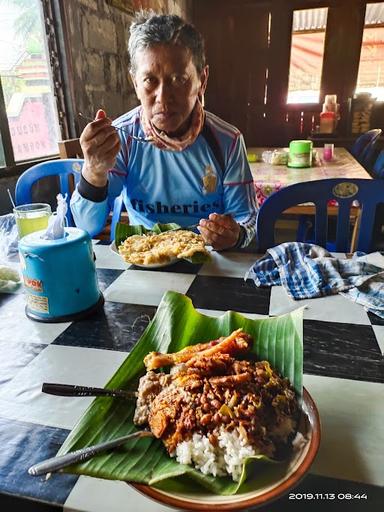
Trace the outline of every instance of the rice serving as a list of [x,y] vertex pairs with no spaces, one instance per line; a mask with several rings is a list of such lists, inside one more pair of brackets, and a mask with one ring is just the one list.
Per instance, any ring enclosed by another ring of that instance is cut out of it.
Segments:
[[[208,343],[191,346],[174,354],[150,353],[144,360],[148,371],[140,380],[134,422],[138,425],[149,425],[154,436],[162,440],[169,454],[182,464],[191,464],[205,474],[216,476],[230,475],[235,482],[240,480],[245,459],[259,454],[279,460],[286,451],[297,428],[299,408],[294,390],[287,379],[282,378],[266,361],[251,361],[238,358],[247,353],[252,339],[239,329],[226,338],[221,338]],[[171,365],[171,373],[154,371]]]
[[241,438],[237,431],[228,432],[222,426],[219,431],[218,440],[218,445],[214,446],[207,437],[197,433],[193,434],[192,439],[182,442],[177,445],[175,454],[177,461],[181,464],[192,464],[204,474],[210,474],[214,476],[220,476],[231,475],[234,481],[239,481],[241,477],[244,462],[249,457],[257,455],[256,451],[246,440]]
[[204,241],[202,236],[187,230],[180,229],[167,231],[157,234],[152,233],[144,235],[133,235],[127,238],[118,248],[120,254],[126,262],[136,264],[142,264],[146,265],[166,263],[176,258],[190,258],[197,253],[209,254],[205,247]]

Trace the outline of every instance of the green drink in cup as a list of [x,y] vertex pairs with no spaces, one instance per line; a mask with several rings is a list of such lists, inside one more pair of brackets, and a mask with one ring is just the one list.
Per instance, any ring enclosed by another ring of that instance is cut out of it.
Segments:
[[48,221],[51,214],[51,208],[49,204],[41,203],[35,203],[31,204],[28,204],[17,206],[13,209],[20,239],[26,235],[33,232],[45,229],[48,227]]

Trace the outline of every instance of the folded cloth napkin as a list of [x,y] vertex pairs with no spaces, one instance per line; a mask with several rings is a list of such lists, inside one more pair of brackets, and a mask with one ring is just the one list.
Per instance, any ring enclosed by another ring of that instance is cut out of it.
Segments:
[[290,297],[296,300],[319,297],[340,293],[351,300],[364,306],[366,310],[384,318],[384,268],[368,262],[367,257],[361,253],[355,253],[351,259],[334,257],[322,247],[312,244],[297,242],[287,242],[267,250],[266,255],[255,263],[245,275],[245,279],[252,278],[257,286],[265,286],[282,285]]

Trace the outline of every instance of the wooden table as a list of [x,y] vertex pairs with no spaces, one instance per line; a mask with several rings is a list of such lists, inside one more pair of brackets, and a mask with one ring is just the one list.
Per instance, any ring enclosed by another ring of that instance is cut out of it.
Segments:
[[0,294],[0,444],[0,509],[5,512],[17,510],[39,512],[65,511],[78,512],[173,512],[170,508],[150,500],[125,483],[69,474],[53,474],[50,478],[29,476],[27,470],[31,465],[54,455],[92,400],[87,397],[73,398],[48,395],[41,392],[42,382],[57,382],[103,387],[126,358],[153,316],[164,292],[170,288],[190,296],[195,307],[209,316],[219,315],[229,309],[240,312],[250,318],[278,315],[304,305],[304,385],[313,398],[319,410],[322,426],[322,437],[319,452],[309,472],[297,487],[267,507],[261,507],[257,512],[322,512],[327,509],[339,512],[362,511],[378,512],[384,501],[384,471],[382,453],[384,442],[384,417],[383,394],[384,370],[384,321],[365,312],[363,308],[340,295],[297,302],[292,301],[281,287],[257,288],[252,280],[244,281],[244,274],[258,257],[255,253],[241,252],[213,253],[213,261],[200,266],[182,262],[170,267],[150,271],[127,265],[108,246],[98,243],[94,247],[99,282],[106,301],[103,314],[79,322],[43,324],[28,319],[24,314],[25,298],[21,290],[13,294]]

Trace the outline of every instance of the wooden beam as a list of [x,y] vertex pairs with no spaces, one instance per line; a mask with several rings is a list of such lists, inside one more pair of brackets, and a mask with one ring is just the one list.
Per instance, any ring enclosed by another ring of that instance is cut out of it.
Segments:
[[6,167],[11,167],[15,166],[14,152],[13,149],[9,125],[8,117],[7,117],[5,101],[2,88],[1,79],[0,75],[0,131],[1,139],[4,150],[4,152]]
[[329,8],[324,53],[324,59],[321,89],[321,97],[324,98],[325,94],[337,94],[339,104],[345,103],[353,96],[356,85],[358,73],[365,16],[365,3],[360,0],[344,0],[339,2],[339,5]]

